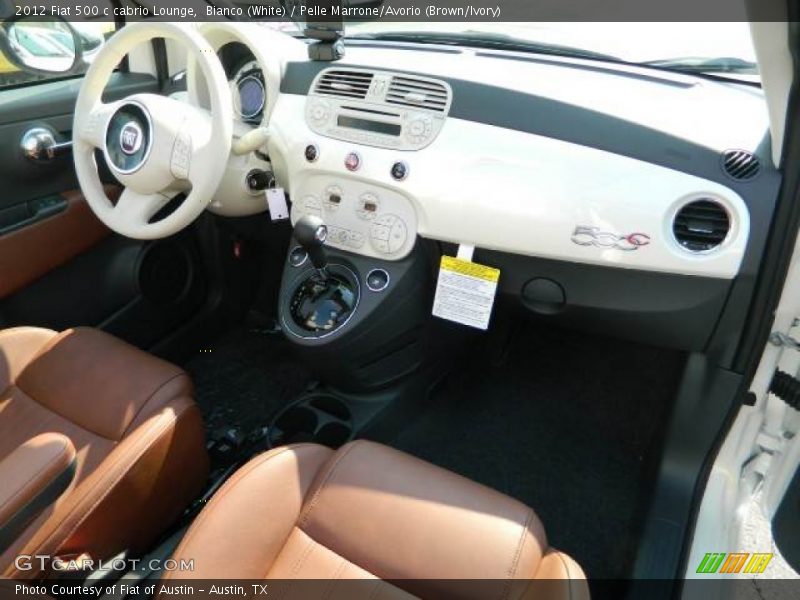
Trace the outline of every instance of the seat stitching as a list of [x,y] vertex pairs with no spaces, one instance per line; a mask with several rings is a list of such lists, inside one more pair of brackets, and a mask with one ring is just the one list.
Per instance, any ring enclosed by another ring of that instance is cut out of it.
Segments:
[[[86,428],[79,424],[77,424],[68,417],[50,407],[40,402],[32,395],[15,383],[12,383],[3,393],[13,388],[21,392],[21,397],[33,403],[39,409],[57,417],[62,420],[67,422],[72,425],[102,439],[118,445],[120,439],[110,438],[102,434]],[[8,402],[20,402],[12,396],[9,395]]]
[[556,551],[556,555],[561,562],[563,566],[569,582],[568,585],[568,594],[570,599],[574,598],[573,597],[573,590],[574,584],[573,579],[570,573],[570,569],[568,564],[561,552]]
[[297,575],[311,554],[320,544],[315,540],[309,536],[308,537],[307,547],[301,555],[297,560],[290,571],[290,573],[293,577]]
[[316,506],[323,490],[330,481],[335,471],[343,460],[360,442],[354,442],[338,456],[332,464],[329,471],[312,497],[312,498],[300,519],[299,524],[301,526],[307,525],[311,513]]
[[20,391],[25,398],[33,402],[40,409],[48,412],[67,422],[104,440],[117,444],[121,441],[121,439],[113,438],[83,426],[83,425],[75,423],[70,417],[65,415],[51,407],[40,402],[37,398],[15,383],[11,386],[9,388],[13,387]]
[[504,600],[508,598],[510,595],[512,584],[512,579],[516,573],[518,565],[527,537],[528,527],[532,520],[534,514],[532,509],[529,509],[522,529],[522,533],[516,548],[510,570],[508,572],[508,578],[504,586],[500,597]]
[[292,568],[290,569],[289,576],[282,594],[278,598],[282,598],[286,596],[292,588],[297,577],[295,577],[313,551],[319,544],[314,539],[307,535],[308,540],[307,545],[300,557],[296,561]]
[[[142,439],[143,447],[128,464],[128,467],[121,469],[121,473],[109,484],[106,485],[106,489],[92,505],[83,513],[83,517],[79,518],[77,522],[61,540],[56,547],[54,553],[56,553],[62,543],[68,540],[81,525],[85,522],[87,518],[92,512],[108,495],[125,475],[129,472],[131,467],[151,448],[152,444],[144,433]],[[38,546],[36,554],[40,553],[42,549],[53,542],[65,522],[68,522],[71,517],[81,509],[81,503],[79,500],[73,509],[62,519],[60,524],[56,526],[55,531],[49,536]],[[172,418],[155,431],[156,442],[168,428],[176,424],[183,416],[187,414],[186,410],[179,414],[177,418]],[[99,486],[102,481],[99,481],[90,491],[90,493]],[[124,463],[124,456],[114,464]]]
[[340,557],[340,563],[330,580],[328,584],[327,589],[324,595],[324,600],[326,600],[331,597],[334,589],[334,582],[340,580],[342,572],[344,571],[348,562],[344,557]]
[[[198,531],[202,529],[201,525],[206,521],[213,512],[210,508],[218,504],[252,472],[264,464],[288,451],[306,447],[316,447],[316,445],[308,443],[290,445],[269,451],[253,459],[234,474],[212,498],[210,502],[206,505],[192,524],[187,534],[173,553],[173,556],[179,556],[196,536]],[[171,578],[171,570],[163,575],[162,580]]]
[[84,514],[83,518],[79,520],[63,539],[63,541],[67,541],[85,521],[92,512],[111,492],[118,483],[127,475],[130,470],[145,454],[153,446],[153,442],[157,442],[166,431],[177,423],[185,413],[184,411],[176,418],[169,419],[162,427],[155,431],[155,440],[150,441],[143,438],[144,447],[138,452],[133,460],[128,463],[128,467],[123,469],[121,473],[107,486],[105,491],[101,495],[89,508]]
[[[54,332],[52,336],[31,356],[30,360],[26,363],[21,372],[46,353],[50,351],[60,340],[66,338],[69,332],[74,332],[74,329],[68,329],[61,332]],[[38,328],[30,328],[34,330]],[[20,329],[25,329],[24,327]]]
[[[9,497],[6,502],[0,505],[0,510],[4,509],[7,506],[20,495],[25,491],[25,487],[38,477],[43,472],[60,459],[62,455],[59,454],[51,458],[51,459],[48,463],[44,465],[35,473],[30,476],[20,488]],[[68,447],[66,442],[62,441],[61,440],[62,450]]]
[[167,379],[152,392],[140,407],[133,416],[124,430],[120,439],[124,439],[127,435],[131,427],[138,417],[153,398],[169,384],[182,376],[186,375],[184,371],[180,370],[175,374]]
[[[58,339],[62,337],[63,333],[50,332],[54,334],[41,345],[31,356],[21,369],[19,374],[21,375],[31,364],[49,350]],[[19,326],[3,330],[0,334],[0,337],[5,337],[5,333],[15,333],[25,331],[37,331],[41,328],[25,326]],[[9,384],[2,392],[3,396],[13,388],[20,389],[27,397],[32,397],[18,386],[15,378],[9,380]]]

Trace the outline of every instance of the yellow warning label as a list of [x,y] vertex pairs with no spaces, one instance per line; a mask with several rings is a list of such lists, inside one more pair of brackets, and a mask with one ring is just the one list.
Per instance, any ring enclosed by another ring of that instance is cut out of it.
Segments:
[[448,271],[494,283],[498,282],[500,274],[500,270],[490,267],[448,256],[442,256],[441,265],[441,270]]

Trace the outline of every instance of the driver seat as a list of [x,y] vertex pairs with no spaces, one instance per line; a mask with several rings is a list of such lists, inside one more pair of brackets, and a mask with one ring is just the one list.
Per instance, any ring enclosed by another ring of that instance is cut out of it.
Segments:
[[[36,558],[20,563],[16,558],[23,555],[108,560],[125,549],[135,553],[145,550],[177,518],[206,483],[209,465],[201,416],[193,400],[191,381],[182,370],[98,330],[79,328],[58,333],[43,329],[24,327],[0,331],[0,477],[4,480],[0,495],[0,576],[30,580],[48,573]],[[61,486],[54,495],[52,484],[61,481]]]

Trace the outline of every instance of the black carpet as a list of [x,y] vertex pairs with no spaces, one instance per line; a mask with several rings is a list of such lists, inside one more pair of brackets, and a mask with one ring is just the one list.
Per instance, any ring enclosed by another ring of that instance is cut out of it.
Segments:
[[390,444],[524,501],[535,509],[545,525],[551,545],[572,555],[592,578],[623,578],[629,576],[652,477],[653,460],[682,364],[681,354],[626,342],[556,330],[537,329],[527,325],[516,334],[506,360],[495,367],[479,349],[447,378],[427,409],[405,427]]
[[280,333],[266,334],[245,329],[238,329],[211,343],[188,362],[184,366],[194,380],[196,398],[203,414],[207,429],[211,432],[224,428],[241,428],[245,434],[267,425],[270,417],[276,410],[300,395],[311,380],[311,375],[300,362],[292,358],[290,345]]

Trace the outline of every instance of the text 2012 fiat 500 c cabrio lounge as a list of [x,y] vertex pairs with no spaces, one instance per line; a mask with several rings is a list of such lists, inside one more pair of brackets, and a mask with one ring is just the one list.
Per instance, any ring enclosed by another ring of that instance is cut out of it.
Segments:
[[223,19],[211,21],[103,18],[92,21],[14,16],[0,24],[0,575],[12,597],[77,594],[121,598],[264,595],[286,598],[669,598],[775,586],[775,597],[796,597],[800,550],[797,321],[800,273],[792,259],[799,222],[795,78],[800,36],[784,19],[747,23],[397,22],[385,19],[300,24]]

